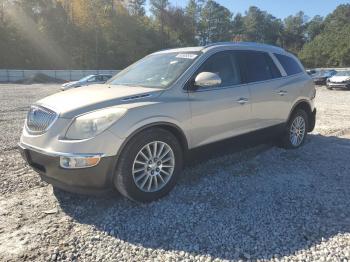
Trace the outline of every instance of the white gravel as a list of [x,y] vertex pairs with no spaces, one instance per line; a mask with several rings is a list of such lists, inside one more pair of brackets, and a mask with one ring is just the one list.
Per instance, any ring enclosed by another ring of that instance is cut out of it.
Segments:
[[219,151],[209,158],[201,151],[197,163],[187,166],[179,183],[169,196],[150,204],[135,204],[115,194],[99,197],[78,196],[60,191],[54,191],[50,185],[40,181],[36,173],[26,166],[15,149],[28,105],[39,98],[58,91],[58,86],[38,85],[0,85],[0,261],[197,261],[221,261],[225,260],[246,261],[350,261],[350,91],[329,91],[322,87],[318,89],[317,104],[319,114],[316,129],[302,148],[292,151],[287,151],[266,143],[252,147],[233,144],[218,144],[217,148],[229,145],[238,149]]

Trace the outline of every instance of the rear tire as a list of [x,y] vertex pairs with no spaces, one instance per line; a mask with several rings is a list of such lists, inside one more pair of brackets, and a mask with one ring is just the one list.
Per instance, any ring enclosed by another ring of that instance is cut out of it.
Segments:
[[281,143],[282,141],[282,147],[289,149],[295,149],[303,145],[305,141],[306,138],[309,125],[309,121],[307,113],[303,110],[299,109],[294,112],[290,118],[282,136]]
[[169,193],[175,185],[183,165],[183,152],[178,140],[173,134],[166,130],[161,128],[151,128],[137,134],[126,144],[119,158],[114,178],[114,184],[118,191],[124,196],[134,201],[141,202],[150,202],[158,199]]

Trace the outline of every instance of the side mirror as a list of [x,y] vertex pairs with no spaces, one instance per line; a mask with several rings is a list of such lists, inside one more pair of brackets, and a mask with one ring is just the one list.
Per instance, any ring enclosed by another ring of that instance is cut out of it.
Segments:
[[198,87],[214,87],[220,85],[222,81],[220,77],[215,73],[207,72],[202,72],[197,75],[195,79],[194,85]]

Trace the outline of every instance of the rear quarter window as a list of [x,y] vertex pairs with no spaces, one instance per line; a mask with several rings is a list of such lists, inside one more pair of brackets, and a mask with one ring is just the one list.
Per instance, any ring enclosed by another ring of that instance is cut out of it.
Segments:
[[302,72],[303,72],[303,70],[295,59],[291,57],[279,54],[274,54],[280,63],[282,65],[288,76],[298,74]]

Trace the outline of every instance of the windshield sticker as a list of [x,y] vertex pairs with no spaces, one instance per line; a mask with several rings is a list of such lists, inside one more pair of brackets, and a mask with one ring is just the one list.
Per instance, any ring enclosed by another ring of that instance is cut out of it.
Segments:
[[196,58],[197,56],[196,54],[182,53],[179,54],[175,57],[177,58],[192,59],[192,60]]

